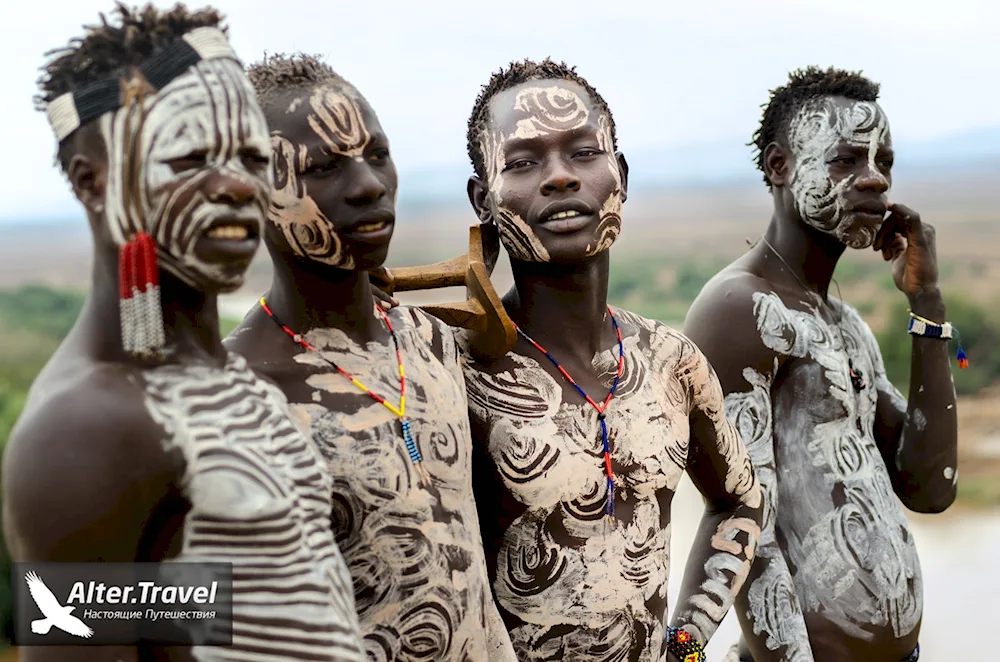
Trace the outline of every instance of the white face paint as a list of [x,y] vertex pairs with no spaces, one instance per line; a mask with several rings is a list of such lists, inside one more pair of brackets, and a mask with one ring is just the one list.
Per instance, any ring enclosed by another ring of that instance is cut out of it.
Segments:
[[[231,59],[203,60],[144,101],[141,140],[129,161],[134,161],[136,180],[131,186],[132,173],[126,172],[125,146],[132,141],[139,123],[138,107],[105,114],[99,120],[108,155],[108,178],[105,196],[106,221],[116,244],[123,245],[139,231],[149,232],[157,245],[160,266],[193,288],[229,291],[242,285],[245,270],[235,270],[224,261],[206,261],[196,254],[196,243],[216,221],[229,220],[252,224],[260,237],[271,183],[268,164],[244,161],[246,150],[252,150],[265,159],[270,152],[266,121],[242,67]],[[169,162],[195,154],[205,155],[205,165],[175,173]],[[126,202],[126,190],[134,190],[133,206]]]
[[[355,89],[341,85],[323,85],[293,100],[285,111],[286,116],[304,112],[302,119],[316,139],[312,151],[315,156],[317,144],[324,158],[330,162],[314,163],[309,144],[294,142],[277,131],[272,132],[274,192],[268,212],[268,220],[281,231],[291,250],[301,257],[345,270],[355,269],[357,262],[349,247],[310,193],[305,175],[310,169],[334,166],[336,157],[344,157],[362,162],[372,141],[373,127],[366,123],[362,105],[364,101]],[[393,197],[398,189],[393,185]]]
[[[550,255],[540,238],[521,215],[509,208],[504,195],[506,159],[505,143],[512,139],[528,139],[547,134],[579,130],[592,120],[589,105],[573,90],[561,85],[540,85],[521,89],[514,99],[514,109],[526,116],[516,122],[514,130],[507,134],[491,122],[491,127],[484,132],[481,147],[486,167],[486,178],[492,215],[498,226],[500,237],[511,258],[522,261],[539,262],[550,262]],[[602,115],[597,118],[597,135],[598,147],[604,154],[614,185],[611,191],[601,203],[599,223],[585,252],[588,257],[609,249],[620,232],[623,191],[621,174],[615,154],[610,122],[606,116]]]
[[859,222],[856,215],[849,211],[852,205],[848,199],[848,193],[857,185],[858,172],[837,179],[831,172],[831,160],[836,158],[837,148],[841,143],[865,149],[867,154],[866,176],[879,179],[888,187],[888,182],[876,159],[880,144],[885,144],[890,135],[888,120],[880,107],[874,102],[854,102],[849,105],[839,105],[828,97],[804,105],[790,124],[788,131],[789,146],[796,160],[789,183],[796,207],[803,221],[823,232],[828,233],[852,248],[866,248],[873,243],[878,226]]

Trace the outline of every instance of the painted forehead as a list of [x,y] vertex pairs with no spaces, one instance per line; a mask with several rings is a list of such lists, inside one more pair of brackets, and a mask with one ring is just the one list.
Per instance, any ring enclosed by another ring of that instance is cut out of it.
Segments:
[[332,153],[358,157],[366,146],[383,131],[371,106],[358,91],[348,84],[325,83],[287,93],[273,103],[269,113],[273,132],[296,144],[320,147]]
[[497,94],[490,102],[490,115],[493,126],[508,137],[531,138],[543,133],[558,131],[569,131],[582,128],[590,123],[596,131],[600,114],[585,89],[573,82],[561,80],[536,80],[526,82]]
[[804,104],[789,124],[788,136],[790,145],[793,149],[799,149],[807,145],[816,145],[819,141],[829,147],[842,142],[869,145],[873,139],[881,143],[890,142],[890,136],[888,119],[883,109],[875,102],[851,100],[839,97],[822,97]]
[[158,150],[174,153],[174,157],[186,156],[193,150],[203,149],[213,153],[225,153],[252,147],[266,155],[270,149],[266,121],[249,81],[240,65],[232,60],[201,60],[191,70],[177,77],[148,101],[144,130]]

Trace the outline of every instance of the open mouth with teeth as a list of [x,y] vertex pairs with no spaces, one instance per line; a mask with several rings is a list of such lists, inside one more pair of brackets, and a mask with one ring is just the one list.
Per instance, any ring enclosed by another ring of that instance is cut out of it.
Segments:
[[381,231],[386,228],[389,224],[387,221],[379,221],[375,222],[364,223],[354,226],[351,230],[352,233],[369,233]]
[[260,238],[259,227],[255,222],[238,219],[230,219],[220,221],[203,231],[195,246],[195,252],[198,257],[209,262],[218,263],[230,261],[241,263],[248,261],[254,256],[258,247]]
[[242,224],[235,224],[231,225],[221,225],[213,227],[205,232],[205,236],[211,239],[226,240],[245,240],[250,236],[250,232],[247,226]]
[[565,219],[577,217],[582,215],[581,212],[574,210],[565,211],[557,212],[549,216],[545,220],[544,218],[545,222]]
[[589,225],[593,219],[593,214],[577,210],[561,210],[553,213],[542,218],[539,225],[549,232],[560,234],[575,232]]

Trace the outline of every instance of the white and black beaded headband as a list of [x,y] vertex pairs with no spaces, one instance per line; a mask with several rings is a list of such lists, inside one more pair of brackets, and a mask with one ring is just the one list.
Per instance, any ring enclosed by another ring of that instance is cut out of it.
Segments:
[[[201,60],[227,58],[239,61],[224,33],[216,27],[201,27],[188,32],[147,59],[138,68],[144,78],[157,92]],[[111,76],[59,96],[47,105],[46,112],[58,142],[61,142],[80,127],[104,114],[119,109],[123,102],[120,76]]]

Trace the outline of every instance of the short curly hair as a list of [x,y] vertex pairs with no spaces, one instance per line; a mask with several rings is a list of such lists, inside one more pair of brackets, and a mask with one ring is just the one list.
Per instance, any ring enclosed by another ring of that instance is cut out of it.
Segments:
[[[192,11],[179,3],[169,10],[159,10],[150,3],[141,8],[129,7],[121,2],[115,2],[111,22],[102,12],[99,16],[99,24],[83,26],[84,35],[71,40],[67,45],[44,53],[49,60],[42,68],[42,74],[37,81],[39,92],[34,98],[36,109],[44,111],[50,102],[62,95],[117,73],[127,75],[128,68],[139,65],[157,51],[193,29],[203,27],[218,27],[224,32],[228,29],[222,25],[223,17],[217,10],[210,8]],[[60,144],[57,159],[65,172],[74,149],[75,141],[72,134]]]
[[508,67],[493,74],[487,84],[483,86],[473,108],[468,124],[467,139],[467,150],[475,172],[481,178],[485,177],[485,159],[481,145],[482,136],[489,124],[489,102],[499,93],[525,82],[536,80],[567,80],[580,86],[588,93],[596,107],[607,116],[610,126],[613,147],[617,150],[617,135],[613,116],[604,98],[583,77],[576,73],[576,68],[547,58],[540,63],[528,59],[518,62],[511,62]]
[[770,100],[761,106],[764,110],[760,124],[749,145],[754,148],[756,164],[769,188],[770,184],[765,172],[764,153],[770,143],[785,139],[790,122],[807,102],[817,98],[833,96],[841,96],[857,101],[876,102],[881,86],[862,75],[861,71],[853,72],[831,67],[825,70],[815,66],[790,72],[787,84],[770,91]]
[[265,53],[263,58],[247,68],[248,77],[256,92],[260,104],[266,113],[282,95],[291,90],[305,90],[321,85],[331,85],[357,93],[356,88],[339,74],[329,65],[321,60],[320,56],[301,53],[292,55],[280,54],[269,55]]

